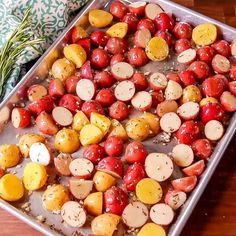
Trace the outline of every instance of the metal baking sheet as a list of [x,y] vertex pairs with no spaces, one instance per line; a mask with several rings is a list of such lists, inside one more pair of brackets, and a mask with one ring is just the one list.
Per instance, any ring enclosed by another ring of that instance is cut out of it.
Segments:
[[[18,130],[14,129],[9,121],[10,116],[10,112],[15,103],[21,103],[21,97],[18,91],[22,90],[29,85],[34,83],[45,82],[52,64],[61,55],[61,50],[65,44],[64,39],[66,35],[74,25],[79,24],[86,28],[88,27],[87,14],[90,9],[100,8],[102,9],[108,7],[111,2],[106,0],[102,1],[91,0],[84,8],[53,44],[37,62],[18,85],[14,88],[5,101],[0,104],[0,144],[7,143],[17,143],[20,134],[34,131],[33,128]],[[30,194],[26,193],[24,199],[18,202],[10,204],[0,199],[0,207],[6,210],[16,216],[36,229],[46,235],[52,236],[57,235],[88,235],[90,218],[84,227],[80,229],[72,228],[61,222],[61,217],[57,215],[49,213],[42,208],[41,199],[41,195],[44,189]],[[204,173],[199,179],[199,183],[195,189],[190,195],[187,201],[181,209],[177,213],[175,222],[167,229],[169,236],[175,236],[179,235],[208,183],[236,130],[236,114],[233,114],[225,135],[217,145]],[[152,0],[148,2],[154,2],[160,5],[164,10],[173,14],[180,20],[188,22],[195,25],[205,22],[211,22],[218,26],[219,32],[226,40],[231,41],[236,38],[236,30],[233,28],[174,3],[166,0]],[[151,62],[141,70],[148,72],[175,70],[182,70],[181,66],[177,64],[173,54],[170,59],[166,61],[157,63]],[[152,139],[144,142],[150,152],[162,152],[169,153],[175,142],[174,138],[167,146],[154,142],[160,138],[160,135]],[[59,181],[66,184],[67,178],[58,178],[52,168],[48,167],[48,172],[50,176],[50,181]],[[26,159],[15,168],[10,169],[10,172],[22,177],[22,168],[28,160]],[[46,218],[46,222],[41,223],[35,218],[42,215]],[[128,233],[121,228],[115,235],[128,235]],[[181,172],[176,167],[173,177],[181,176]],[[79,157],[81,150],[73,155]],[[29,207],[25,203],[29,203]],[[128,2],[135,2],[132,0]]]

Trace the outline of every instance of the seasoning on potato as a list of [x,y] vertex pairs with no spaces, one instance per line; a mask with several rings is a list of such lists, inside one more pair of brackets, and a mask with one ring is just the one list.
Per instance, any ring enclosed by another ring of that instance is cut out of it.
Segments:
[[91,26],[101,28],[108,26],[112,22],[113,18],[113,16],[109,13],[103,10],[96,9],[89,11],[89,21],[91,25]]
[[123,38],[125,37],[128,31],[128,24],[123,22],[118,22],[120,23],[117,23],[111,26],[106,32],[110,37],[114,37]]

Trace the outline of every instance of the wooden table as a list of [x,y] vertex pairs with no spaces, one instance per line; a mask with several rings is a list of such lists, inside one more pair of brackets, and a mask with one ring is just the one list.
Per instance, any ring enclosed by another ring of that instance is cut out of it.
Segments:
[[[202,197],[200,200],[181,235],[182,236],[222,236],[220,235],[229,236],[236,236],[236,136],[231,143],[221,162]],[[206,15],[208,15],[235,27],[236,27],[236,0],[174,0],[177,2],[187,6]],[[38,236],[43,235],[8,213],[0,209],[0,236],[13,236],[15,235],[20,236]]]

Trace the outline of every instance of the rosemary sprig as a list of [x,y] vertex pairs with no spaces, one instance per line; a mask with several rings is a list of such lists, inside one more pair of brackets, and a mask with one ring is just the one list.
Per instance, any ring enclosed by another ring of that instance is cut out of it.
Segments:
[[31,47],[35,49],[36,49],[35,46],[45,41],[45,38],[42,37],[37,39],[32,39],[32,34],[31,36],[29,32],[30,28],[30,13],[31,9],[29,7],[25,12],[22,21],[18,27],[12,34],[5,44],[0,50],[0,101],[3,96],[5,92],[4,90],[4,86],[9,78],[14,68],[14,65],[19,57],[21,56],[26,47]]

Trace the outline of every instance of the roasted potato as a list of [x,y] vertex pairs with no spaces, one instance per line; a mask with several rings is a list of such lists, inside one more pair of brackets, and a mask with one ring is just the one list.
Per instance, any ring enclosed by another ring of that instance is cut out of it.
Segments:
[[144,113],[144,114],[140,117],[145,119],[149,125],[150,129],[150,136],[154,136],[158,134],[160,131],[160,125],[159,118],[155,115],[153,113],[145,112]]
[[78,111],[75,115],[73,119],[72,126],[72,128],[78,132],[86,125],[89,124],[89,121],[87,117],[82,111]]
[[117,23],[113,25],[108,29],[106,33],[111,37],[113,37],[124,38],[126,35],[128,31],[128,24],[123,22],[118,22],[120,23]]
[[92,124],[98,127],[103,133],[103,135],[106,135],[109,130],[110,126],[111,126],[111,122],[109,118],[108,118],[104,115],[102,115],[96,112],[92,112],[90,118],[91,124]]
[[97,171],[94,176],[93,178],[94,184],[95,187],[97,191],[103,192],[110,188],[112,186],[116,184],[116,179],[112,176],[111,175],[101,171]]
[[109,13],[103,10],[96,9],[89,11],[89,20],[90,24],[94,27],[102,28],[107,26],[112,23],[113,18],[112,14]]
[[199,103],[201,101],[202,97],[200,89],[196,86],[194,85],[190,85],[186,87],[183,90],[183,95],[181,99],[181,102],[184,103],[191,101]]
[[102,214],[103,204],[103,193],[101,192],[95,192],[90,194],[89,194],[84,201],[84,206],[88,213],[92,215],[97,216]]
[[118,120],[114,119],[112,120],[111,121],[111,125],[108,137],[115,136],[122,138],[124,141],[128,139],[128,138],[125,128],[123,126]]
[[97,126],[90,124],[88,124],[83,127],[80,132],[80,141],[83,146],[85,146],[98,143],[102,140],[103,136],[104,136],[102,132]]

